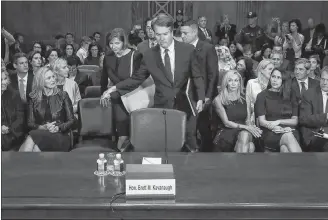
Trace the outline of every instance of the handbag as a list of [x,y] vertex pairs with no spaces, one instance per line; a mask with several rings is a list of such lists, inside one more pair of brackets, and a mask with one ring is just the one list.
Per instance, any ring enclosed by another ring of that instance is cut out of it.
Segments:
[[[139,87],[134,90],[133,91],[121,96],[121,99],[127,111],[130,113],[136,110],[144,108],[148,108],[153,107],[154,103],[155,85],[153,80],[151,76],[145,80]],[[133,72],[133,63],[134,51],[133,51],[131,56],[130,69],[130,77],[132,76]]]

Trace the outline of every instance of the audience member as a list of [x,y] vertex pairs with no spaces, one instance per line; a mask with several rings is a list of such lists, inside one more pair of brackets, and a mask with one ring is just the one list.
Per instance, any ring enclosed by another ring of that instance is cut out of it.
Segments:
[[33,90],[30,95],[31,99],[29,103],[28,118],[28,125],[31,130],[28,136],[18,151],[29,152],[52,151],[68,151],[70,147],[70,140],[69,133],[74,123],[73,107],[70,99],[67,93],[57,88],[56,77],[54,73],[47,66],[39,69],[35,76],[33,86]]
[[2,151],[8,151],[12,150],[17,151],[22,143],[24,139],[24,131],[25,126],[24,113],[24,107],[18,92],[14,89],[10,87],[10,81],[8,73],[6,70],[2,70],[1,73],[1,128],[2,132],[1,137],[1,147]]
[[243,80],[244,86],[243,84],[244,88],[245,88],[249,80],[252,79],[256,78],[255,74],[253,70],[253,63],[251,59],[242,56],[237,59],[236,69],[241,76]]
[[233,41],[234,41],[236,33],[237,33],[236,30],[237,29],[235,24],[231,24],[229,18],[227,14],[221,16],[221,21],[219,25],[217,27],[215,35],[218,37],[218,43],[219,45],[219,41],[224,38],[227,39],[229,44]]
[[[318,54],[321,60],[323,61],[326,55],[327,57],[328,53],[328,36],[326,36],[326,29],[324,24],[322,23],[321,23],[316,26],[314,35],[313,36],[312,44],[311,45],[311,49],[313,52],[313,54]],[[320,63],[320,67],[322,67],[324,63]]]
[[198,38],[203,41],[207,41],[207,42],[212,44],[213,42],[211,30],[206,27],[207,23],[207,18],[204,16],[199,16],[198,19],[198,29],[199,27],[198,34]]
[[308,58],[309,55],[308,51],[311,51],[312,41],[314,34],[316,26],[313,18],[309,18],[308,21],[308,28],[305,29],[302,33],[304,37],[303,52],[301,53],[304,53],[304,58]]
[[80,60],[83,65],[85,61],[85,60],[88,56],[89,54],[88,49],[89,51],[89,46],[91,43],[91,39],[89,37],[85,36],[83,36],[81,41],[81,45],[80,49],[76,52],[76,56],[79,57]]
[[309,73],[308,77],[320,81],[320,59],[319,55],[311,55],[309,58],[310,64],[311,64],[310,66]]
[[266,151],[273,152],[303,152],[298,142],[299,136],[298,130],[296,128],[298,124],[298,103],[293,97],[292,99],[290,78],[281,73],[278,69],[274,69],[271,74],[267,89],[258,94],[255,105],[255,113],[260,125],[263,130],[262,138],[264,142],[264,147]]
[[74,51],[78,51],[79,47],[80,47],[79,44],[75,43],[75,38],[73,34],[74,33],[66,33],[65,37],[66,43],[66,44],[70,44],[73,45],[74,49]]
[[37,51],[33,51],[32,54],[31,52],[28,58],[29,63],[31,67],[30,69],[33,73],[33,76],[37,71],[37,70],[43,66],[42,59],[42,57],[41,52]]
[[46,54],[46,66],[51,67],[53,64],[58,58],[59,57],[61,57],[61,54],[59,50],[57,49],[51,49],[47,51]]
[[183,14],[182,9],[181,11],[180,9],[176,11],[176,20],[173,25],[173,29],[174,27],[173,32],[174,36],[176,36],[176,31],[179,30],[184,23],[183,18]]
[[284,42],[283,47],[287,54],[285,58],[294,63],[294,60],[292,59],[293,55],[289,56],[288,55],[289,51],[293,51],[294,55],[294,56],[296,59],[301,58],[302,54],[302,46],[304,42],[304,36],[301,34],[302,30],[301,22],[297,19],[292,19],[289,23],[290,33],[285,36],[285,38],[286,38]]
[[243,55],[240,51],[240,50],[237,49],[236,42],[234,41],[230,41],[229,45],[228,46],[231,56],[235,59],[234,60],[238,59],[239,57]]
[[255,148],[252,140],[252,136],[259,138],[263,132],[257,127],[252,125],[246,125],[247,113],[247,109],[246,102],[243,90],[243,84],[242,79],[239,73],[235,70],[229,70],[225,75],[222,80],[221,93],[217,96],[213,102],[217,114],[219,115],[224,126],[221,131],[219,130],[214,140],[215,147],[215,151],[224,152],[234,152],[243,153],[254,152]]
[[89,45],[88,53],[88,57],[85,59],[85,63],[83,64],[88,65],[94,65],[99,66],[100,64],[100,56],[101,56],[98,44],[93,44],[93,43]]
[[137,49],[140,53],[144,54],[147,49],[155,47],[157,44],[156,37],[155,39],[155,34],[151,26],[152,20],[153,19],[147,18],[146,21],[146,28],[147,40],[145,40],[137,45]]

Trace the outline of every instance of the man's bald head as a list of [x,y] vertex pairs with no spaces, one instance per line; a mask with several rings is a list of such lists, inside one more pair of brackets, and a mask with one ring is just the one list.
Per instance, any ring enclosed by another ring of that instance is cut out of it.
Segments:
[[308,25],[310,29],[316,28],[315,27],[314,20],[311,16],[308,20]]

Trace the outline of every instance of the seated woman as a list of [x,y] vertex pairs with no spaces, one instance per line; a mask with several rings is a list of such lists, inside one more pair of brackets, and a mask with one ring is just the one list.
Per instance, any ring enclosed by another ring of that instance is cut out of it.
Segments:
[[235,60],[242,56],[242,52],[238,49],[237,48],[236,43],[237,42],[233,41],[229,43],[229,50],[231,55],[234,59]]
[[307,76],[313,79],[317,79],[316,80],[320,81],[320,59],[319,55],[311,55],[309,58],[309,60],[311,64],[309,71],[309,76]]
[[43,61],[42,60],[41,52],[35,51],[37,52],[33,52],[29,54],[28,60],[31,67],[31,72],[32,70],[34,75],[42,66]]
[[34,77],[33,90],[30,94],[31,100],[29,103],[28,114],[28,126],[31,130],[28,136],[19,151],[28,152],[53,151],[68,151],[70,147],[70,140],[69,133],[74,123],[73,107],[70,99],[67,93],[58,89],[56,82],[56,76],[49,67],[41,67]]
[[213,102],[217,113],[220,117],[224,125],[223,129],[219,131],[215,138],[214,142],[215,146],[215,151],[224,152],[234,152],[232,151],[243,153],[254,152],[255,148],[252,142],[252,136],[257,138],[261,136],[262,131],[255,126],[245,124],[247,116],[247,108],[243,90],[243,84],[241,76],[236,70],[229,70],[223,78],[221,93],[215,98]]
[[64,57],[67,61],[70,57],[70,59],[76,59],[79,65],[81,64],[81,62],[79,58],[79,57],[76,56],[76,51],[75,53],[74,45],[72,44],[66,44],[65,47],[64,53],[63,55],[63,59]]
[[251,124],[255,124],[254,105],[256,101],[257,95],[262,91],[266,89],[269,81],[270,75],[273,69],[274,69],[274,65],[272,61],[270,60],[264,60],[259,63],[259,64],[256,70],[255,74],[257,78],[249,80],[246,87],[246,93],[247,113],[247,123]]
[[272,50],[272,46],[269,44],[267,43],[263,45],[261,49],[261,53],[260,56],[255,58],[256,61],[259,62],[260,62],[265,59],[270,59],[270,57]]
[[2,151],[7,151],[12,150],[17,151],[22,143],[24,139],[24,130],[25,126],[24,119],[25,118],[24,113],[24,107],[19,94],[17,90],[12,89],[10,86],[10,79],[6,70],[1,70],[1,93],[2,91],[1,100],[1,128],[2,132],[1,137],[1,147]]
[[298,124],[298,104],[295,98],[292,98],[291,89],[291,82],[288,77],[281,73],[278,69],[274,69],[271,74],[267,89],[258,94],[255,106],[255,110],[259,121],[259,124],[263,130],[262,138],[264,142],[265,151],[280,152],[302,152],[301,148],[298,142],[299,137],[298,130],[295,129]]
[[221,86],[223,77],[227,71],[232,70],[236,68],[236,63],[234,59],[232,57],[228,48],[229,47],[223,46],[216,47],[216,48],[218,56],[218,68],[219,72],[218,80],[219,86]]
[[244,87],[246,87],[247,84],[250,79],[252,79],[256,78],[253,69],[253,63],[251,59],[242,56],[237,59],[237,65],[236,69],[238,72],[242,77],[244,83]]
[[53,64],[52,69],[57,79],[57,88],[61,90],[67,92],[68,95],[71,101],[73,106],[73,110],[74,114],[76,114],[78,109],[78,103],[81,99],[79,88],[77,84],[74,80],[68,78],[69,76],[69,71],[70,71],[66,60],[62,58],[58,58]]
[[99,66],[100,64],[100,58],[101,56],[98,44],[94,43],[95,44],[90,44],[89,47],[88,52],[88,56],[85,60],[84,66],[85,65],[94,65]]
[[45,66],[46,66],[50,67],[61,55],[59,51],[60,50],[54,49],[49,50],[47,51],[45,56],[46,60]]

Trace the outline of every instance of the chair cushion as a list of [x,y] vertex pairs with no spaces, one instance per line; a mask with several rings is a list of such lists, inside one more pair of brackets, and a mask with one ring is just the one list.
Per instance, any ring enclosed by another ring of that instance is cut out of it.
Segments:
[[85,98],[97,98],[101,97],[101,86],[88,86],[87,88],[86,86],[85,94]]
[[134,111],[131,114],[131,126],[130,124],[131,143],[134,147],[134,151],[142,151],[159,152],[163,152],[165,148],[165,117],[162,111],[166,111],[167,137],[167,147],[168,151],[180,151],[185,141],[186,115],[185,113],[177,110],[152,108],[147,108]]

